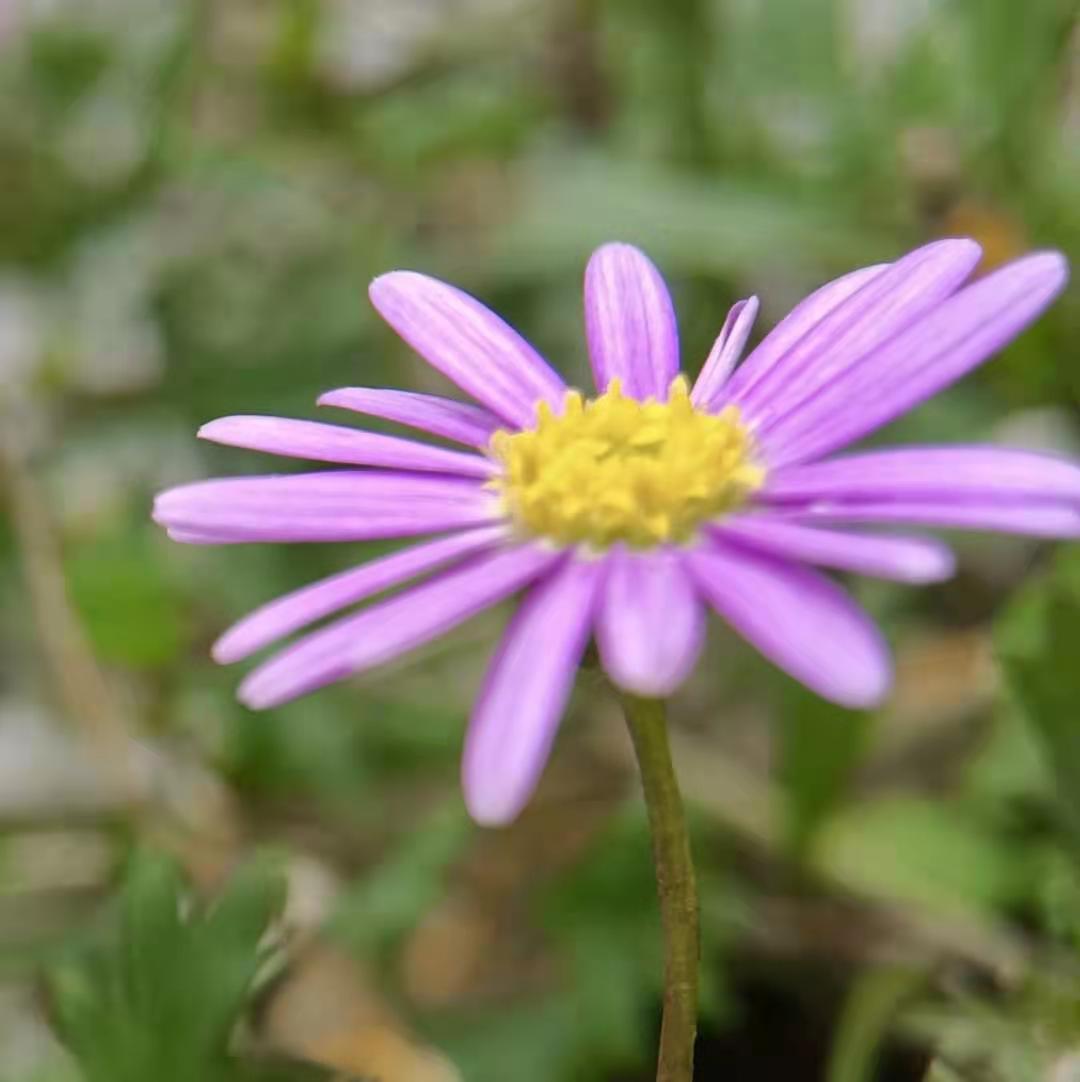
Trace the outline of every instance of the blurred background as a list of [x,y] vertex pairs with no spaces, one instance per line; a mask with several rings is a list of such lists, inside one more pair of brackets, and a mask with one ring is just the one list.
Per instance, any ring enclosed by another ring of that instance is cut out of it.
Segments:
[[[992,265],[1044,244],[1080,257],[1080,3],[1061,0],[0,0],[0,1078],[5,1082],[318,1082],[643,1082],[651,1077],[662,972],[654,886],[628,739],[602,685],[584,673],[539,796],[510,830],[470,827],[458,793],[457,762],[468,704],[505,613],[489,614],[407,663],[261,716],[233,702],[238,673],[210,663],[208,644],[249,607],[365,556],[357,546],[190,549],[168,543],[147,518],[155,489],[211,474],[271,471],[274,461],[196,442],[195,427],[214,416],[242,411],[312,417],[318,392],[350,383],[446,390],[375,318],[363,291],[374,274],[404,265],[455,280],[507,315],[574,381],[585,377],[579,278],[592,246],[613,238],[643,244],[668,275],[682,319],[686,367],[697,368],[733,299],[759,292],[765,330],[822,280],[945,234],[974,234]],[[705,997],[699,1078],[838,1082],[1070,1082],[1080,1068],[1080,553],[1024,540],[966,536],[957,580],[924,591],[860,581],[854,589],[885,626],[900,659],[897,693],[880,716],[847,713],[809,698],[716,626],[705,663],[672,707],[675,749],[692,819],[703,894]],[[889,440],[982,439],[1071,452],[1080,444],[1080,297],[1075,290],[983,372],[893,427]]]

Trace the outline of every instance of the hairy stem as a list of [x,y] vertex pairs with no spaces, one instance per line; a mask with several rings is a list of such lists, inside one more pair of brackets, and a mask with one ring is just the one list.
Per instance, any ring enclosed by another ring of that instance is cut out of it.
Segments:
[[682,801],[672,764],[668,741],[664,702],[623,694],[621,699],[639,765],[652,840],[665,947],[665,981],[662,1023],[656,1082],[692,1082],[694,1045],[697,1023],[699,948],[699,910],[694,870]]

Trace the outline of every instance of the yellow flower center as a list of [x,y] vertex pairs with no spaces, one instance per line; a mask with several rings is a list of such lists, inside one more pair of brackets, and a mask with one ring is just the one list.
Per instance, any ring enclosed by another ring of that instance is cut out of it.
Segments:
[[667,402],[625,398],[616,379],[601,396],[586,402],[578,391],[568,391],[562,413],[556,415],[546,403],[540,403],[535,429],[514,433],[499,431],[491,439],[491,453],[503,466],[503,475],[491,483],[502,497],[507,512],[523,531],[564,544],[584,544],[603,550],[619,540],[637,548],[691,540],[701,524],[738,508],[764,480],[764,470],[752,460],[752,438],[733,405],[714,415],[693,408],[684,376],[672,382]]

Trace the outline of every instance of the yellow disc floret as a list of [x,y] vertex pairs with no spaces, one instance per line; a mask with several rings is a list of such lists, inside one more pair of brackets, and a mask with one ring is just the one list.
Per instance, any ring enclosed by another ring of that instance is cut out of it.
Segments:
[[524,532],[565,544],[584,544],[600,550],[620,541],[637,548],[690,540],[701,524],[738,508],[764,480],[764,470],[752,460],[752,440],[734,405],[712,415],[693,407],[684,377],[674,380],[666,402],[625,398],[616,379],[604,394],[586,402],[578,391],[569,391],[560,414],[541,402],[535,428],[515,433],[497,432],[491,440],[491,452],[503,467],[503,474],[493,482],[510,516]]

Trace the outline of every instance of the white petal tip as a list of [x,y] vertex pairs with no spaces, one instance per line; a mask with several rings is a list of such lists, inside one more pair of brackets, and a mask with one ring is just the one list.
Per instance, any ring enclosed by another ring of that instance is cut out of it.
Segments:
[[629,254],[644,255],[641,249],[631,243],[623,241],[610,241],[599,246],[592,252],[591,260],[604,255],[623,254]]
[[1041,308],[1049,304],[1065,287],[1069,280],[1070,270],[1068,261],[1064,254],[1055,250],[1044,250],[1031,253],[993,270],[986,279],[1022,281],[1026,287],[1028,301]]
[[947,581],[954,577],[955,569],[944,569],[940,566],[932,566],[924,565],[914,566],[907,568],[904,580],[912,586],[931,585]]
[[255,682],[247,680],[241,682],[236,693],[237,700],[248,709],[255,711],[265,710],[278,704],[274,698],[261,690]]
[[914,584],[927,584],[945,581],[952,578],[956,572],[956,559],[952,551],[943,547],[940,551],[928,551],[923,554],[911,556],[905,569],[908,581]]
[[221,665],[228,665],[244,659],[251,651],[244,648],[242,644],[233,639],[229,633],[222,636],[211,646],[210,653],[212,660]]
[[864,692],[860,691],[854,693],[848,698],[844,700],[836,700],[842,705],[854,710],[868,711],[874,711],[882,707],[888,698],[891,687],[891,680],[889,685],[884,688],[876,688],[871,691]]
[[244,446],[244,437],[250,438],[252,432],[265,431],[266,419],[252,415],[233,415],[215,419],[200,426],[196,433],[197,438],[225,445]]
[[156,497],[152,506],[151,515],[151,519],[158,525],[170,530],[171,526],[169,510],[169,503],[166,499],[167,494],[161,494]]
[[[745,328],[745,333],[741,336],[744,340],[740,347],[740,354],[756,320],[760,305],[758,295],[753,295],[738,301],[733,304],[724,327],[723,327],[718,342],[726,342],[730,335],[723,333],[734,331],[738,328]],[[740,360],[741,356],[734,360]]]
[[877,709],[883,705],[891,692],[893,684],[893,673],[890,665],[877,671],[863,673],[860,679],[854,679],[845,687],[835,687],[820,693],[837,704],[848,709],[869,711]]
[[668,675],[651,674],[653,679],[643,678],[637,674],[613,672],[605,666],[608,677],[624,692],[644,698],[665,698],[673,694],[683,683],[687,674],[679,673]]
[[1060,291],[1067,284],[1070,274],[1069,262],[1063,253],[1053,250],[1035,252],[1025,260],[1030,268],[1037,268],[1044,288],[1053,293]]
[[952,237],[940,239],[925,246],[921,251],[939,251],[947,248],[952,250],[958,257],[964,256],[974,263],[980,260],[983,254],[983,248],[977,241],[969,237]]
[[606,242],[594,250],[589,259],[586,268],[586,276],[588,277],[595,273],[602,273],[606,267],[623,266],[627,263],[636,264],[640,267],[646,267],[655,274],[660,274],[653,262],[643,249],[631,243],[620,241]]
[[945,567],[939,565],[933,568],[927,567],[913,568],[909,574],[909,582],[914,585],[930,585],[948,581],[955,576],[955,566]]
[[377,305],[379,301],[399,292],[402,286],[406,287],[412,282],[427,280],[427,276],[415,271],[403,270],[394,270],[382,274],[373,279],[369,285],[368,290],[369,298]]
[[477,786],[465,786],[465,800],[466,808],[470,816],[479,826],[487,828],[499,828],[507,826],[517,818],[521,810],[521,805],[507,800],[505,794],[477,792]]
[[170,519],[188,506],[190,496],[193,491],[197,492],[206,482],[196,481],[172,487],[156,494],[152,505],[151,516],[154,521],[166,527],[171,525]]
[[207,422],[200,426],[196,432],[196,438],[214,441],[216,437],[223,429],[227,429],[230,418],[219,418],[214,420]]

